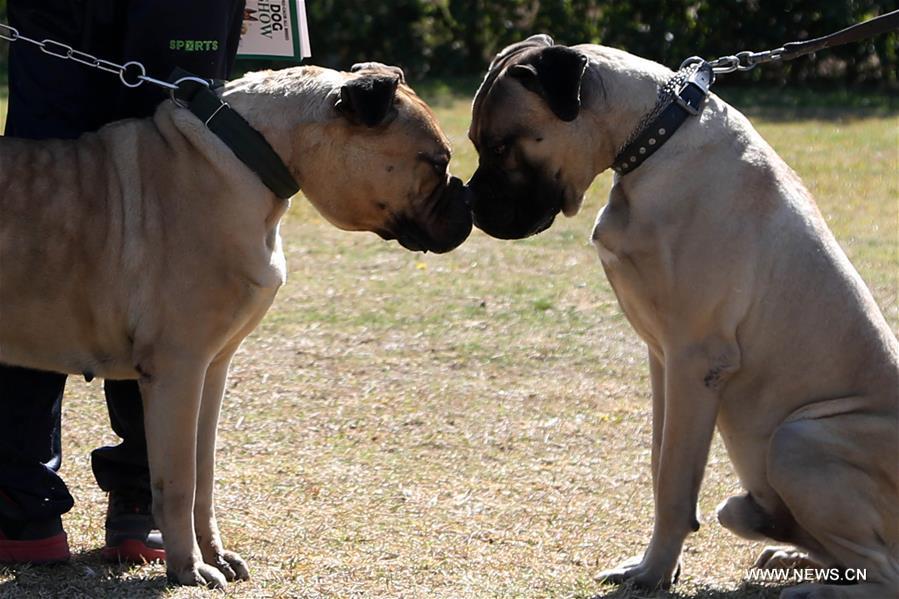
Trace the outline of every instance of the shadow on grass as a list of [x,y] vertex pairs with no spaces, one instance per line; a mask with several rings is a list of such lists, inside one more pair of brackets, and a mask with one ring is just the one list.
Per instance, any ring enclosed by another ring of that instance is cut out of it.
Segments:
[[692,592],[684,593],[673,591],[649,591],[637,589],[627,584],[616,587],[610,587],[606,590],[596,594],[585,596],[581,599],[777,599],[780,593],[787,586],[764,586],[752,584],[745,584],[738,589],[726,591],[700,587]]
[[0,578],[10,578],[0,582],[0,598],[39,597],[92,598],[98,597],[147,598],[160,597],[166,594],[168,589],[165,575],[140,565],[110,563],[103,560],[99,549],[73,554],[69,562],[51,565],[32,565],[0,566]]

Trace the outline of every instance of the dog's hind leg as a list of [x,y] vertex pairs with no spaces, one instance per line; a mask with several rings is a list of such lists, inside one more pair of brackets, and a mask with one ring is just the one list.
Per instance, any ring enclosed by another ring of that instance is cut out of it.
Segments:
[[214,494],[216,432],[230,361],[237,346],[224,352],[211,363],[206,373],[199,416],[197,459],[197,480],[196,501],[194,509],[198,543],[204,562],[218,568],[229,582],[236,579],[247,580],[249,576],[247,565],[237,553],[224,550],[215,514]]
[[898,422],[895,415],[880,413],[843,413],[820,418],[789,421],[779,427],[770,442],[767,466],[769,481],[801,528],[817,542],[820,547],[805,547],[824,559],[826,567],[846,569],[843,582],[858,582],[851,586],[820,584],[807,585],[785,590],[783,597],[809,598],[899,597],[899,473],[895,459],[899,452]]
[[[769,546],[762,551],[750,570],[781,571],[825,567],[817,556],[824,551],[813,538],[801,529],[780,501],[776,499],[777,505],[766,509],[759,504],[751,493],[740,496],[734,496],[721,503],[717,510],[717,518],[720,524],[738,536],[751,540],[773,540],[784,543],[789,543],[793,546]],[[805,551],[797,549],[794,545],[804,547]]]
[[769,546],[760,554],[753,566],[756,569],[775,569],[791,567],[821,567],[821,562],[816,556],[825,553],[819,543],[798,525],[779,499],[775,499],[776,504],[765,509],[750,492],[741,496],[734,496],[721,503],[717,510],[717,518],[720,524],[738,536],[751,540],[772,540],[782,543],[803,547],[806,551],[798,551],[792,547],[776,546]]
[[163,534],[166,551],[167,574],[170,581],[186,585],[199,586],[226,587],[226,579],[219,570],[204,563],[196,538],[193,514],[196,486],[197,428],[203,382],[208,362],[196,356],[174,352],[157,352],[138,368],[142,375],[139,381],[144,406],[145,425],[153,498],[153,515]]
[[751,540],[760,540],[774,538],[772,535],[778,528],[775,524],[774,518],[763,509],[750,493],[740,496],[730,497],[719,505],[716,511],[716,515],[720,524],[738,536]]
[[762,570],[779,570],[817,568],[819,569],[823,567],[823,563],[811,557],[808,553],[789,546],[768,546],[760,553],[751,569]]

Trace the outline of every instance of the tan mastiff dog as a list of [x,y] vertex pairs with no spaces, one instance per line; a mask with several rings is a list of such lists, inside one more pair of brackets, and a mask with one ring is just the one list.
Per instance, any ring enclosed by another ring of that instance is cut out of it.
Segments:
[[[72,142],[0,139],[0,363],[117,379],[138,378],[143,396],[155,518],[165,538],[168,577],[182,584],[224,587],[227,579],[248,578],[246,563],[236,554],[223,548],[213,506],[214,451],[217,420],[231,356],[267,311],[287,274],[278,223],[290,204],[277,198],[242,161],[192,113],[165,101],[151,119],[120,121]],[[451,150],[431,111],[402,80],[400,70],[367,63],[348,73],[310,67],[248,74],[224,87],[223,98],[269,141],[314,206],[329,221],[342,229],[372,231],[414,250],[450,251],[467,237],[472,225],[460,182],[446,173]]]
[[[665,588],[675,579],[684,538],[698,528],[697,497],[716,424],[746,493],[723,503],[717,519],[737,535],[752,539],[770,539],[796,547],[788,552],[765,552],[758,567],[814,562],[828,567],[865,569],[867,581],[849,586],[810,584],[786,589],[782,597],[873,598],[899,597],[899,345],[869,292],[826,226],[812,198],[795,175],[738,111],[712,95],[700,116],[688,119],[642,166],[615,178],[608,202],[597,219],[592,238],[623,311],[647,345],[653,397],[652,473],[656,519],[648,548],[641,558],[601,575],[602,580]],[[618,50],[594,45],[556,46],[544,35],[506,48],[494,61],[475,99],[470,135],[481,157],[472,182],[474,223],[492,236],[518,239],[548,227],[557,213],[575,214],[593,177],[608,168],[656,104],[660,88],[674,75],[665,67]]]

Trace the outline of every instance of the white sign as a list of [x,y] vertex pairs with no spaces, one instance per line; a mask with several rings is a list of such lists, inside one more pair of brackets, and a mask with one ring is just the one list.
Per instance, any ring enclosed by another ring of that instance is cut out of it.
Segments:
[[243,17],[242,32],[237,58],[285,59],[298,61],[311,55],[305,4],[305,0],[247,0]]

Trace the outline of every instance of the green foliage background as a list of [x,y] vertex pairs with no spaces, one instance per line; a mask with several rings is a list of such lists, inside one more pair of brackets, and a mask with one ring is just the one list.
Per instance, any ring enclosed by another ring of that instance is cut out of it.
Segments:
[[[314,0],[307,3],[314,63],[341,68],[361,60],[377,60],[403,66],[414,77],[467,75],[482,72],[494,54],[504,46],[535,33],[549,33],[558,43],[571,44],[590,42],[616,46],[676,68],[684,58],[697,54],[710,58],[746,50],[769,50],[786,42],[820,36],[896,8],[892,2],[876,0],[626,0],[394,0],[376,3],[365,0]],[[815,58],[757,70],[745,81],[855,83],[872,82],[894,88],[897,84],[899,37],[894,33],[861,43],[821,52]]]

